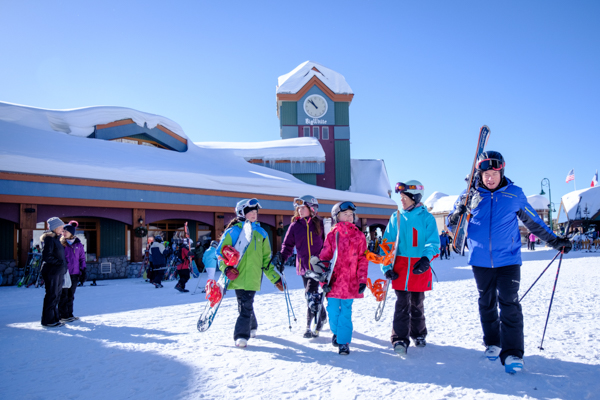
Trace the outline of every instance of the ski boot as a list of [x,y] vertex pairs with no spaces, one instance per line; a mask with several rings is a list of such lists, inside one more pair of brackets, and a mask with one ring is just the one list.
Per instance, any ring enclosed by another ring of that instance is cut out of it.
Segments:
[[491,346],[487,346],[487,347],[484,354],[490,361],[495,361],[499,356],[501,351],[500,347],[493,345],[489,345]]
[[522,370],[524,364],[523,359],[515,356],[508,356],[505,360],[505,372],[509,373],[510,374],[514,374]]

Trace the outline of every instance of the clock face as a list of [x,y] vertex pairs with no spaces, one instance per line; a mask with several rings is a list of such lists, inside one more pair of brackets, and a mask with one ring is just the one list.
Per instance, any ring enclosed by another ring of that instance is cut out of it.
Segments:
[[305,99],[304,104],[304,110],[309,117],[315,118],[319,118],[323,116],[327,111],[328,107],[327,102],[325,98],[319,95],[310,95]]

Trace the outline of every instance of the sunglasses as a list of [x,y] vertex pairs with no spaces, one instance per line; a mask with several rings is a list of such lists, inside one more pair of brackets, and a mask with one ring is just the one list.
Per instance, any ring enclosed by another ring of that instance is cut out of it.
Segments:
[[395,193],[402,193],[407,191],[408,190],[424,190],[424,189],[423,185],[408,185],[404,183],[400,182],[399,181],[396,185],[395,189]]
[[478,169],[483,171],[492,170],[498,171],[502,170],[505,166],[505,162],[500,161],[502,160],[494,159],[483,159],[485,160],[481,160],[478,164]]

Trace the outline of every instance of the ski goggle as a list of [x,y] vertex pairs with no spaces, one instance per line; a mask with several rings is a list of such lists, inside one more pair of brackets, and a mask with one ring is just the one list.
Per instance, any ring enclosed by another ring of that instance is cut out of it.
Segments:
[[253,199],[249,199],[245,204],[244,202],[242,209],[247,208],[251,208],[255,207],[262,208],[259,203],[259,201],[255,198],[251,198]]
[[318,204],[308,202],[301,198],[295,198],[293,203],[295,208],[303,206],[306,206],[311,208],[316,209],[318,208]]
[[408,185],[404,183],[400,182],[399,181],[396,185],[395,189],[395,193],[402,193],[407,191],[408,190],[424,190],[424,189],[423,185]]
[[478,162],[478,170],[484,171],[491,170],[499,171],[503,169],[505,166],[505,162],[502,161],[497,159],[485,159]]
[[349,210],[356,211],[356,206],[351,202],[344,202],[340,204],[340,212],[343,212]]

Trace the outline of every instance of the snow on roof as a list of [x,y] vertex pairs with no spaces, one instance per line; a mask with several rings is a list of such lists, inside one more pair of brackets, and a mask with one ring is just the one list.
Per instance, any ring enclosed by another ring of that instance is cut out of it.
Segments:
[[317,139],[313,137],[303,137],[301,138],[295,138],[271,141],[255,142],[195,142],[194,144],[200,148],[209,149],[232,150],[234,154],[247,160],[258,159],[273,161],[279,160],[302,161],[310,161],[325,162],[325,154],[321,145]]
[[432,210],[430,211],[432,214],[437,213],[448,213],[452,211],[457,200],[460,195],[450,195],[443,197],[439,198],[434,204]]
[[344,76],[330,69],[312,61],[306,61],[287,74],[283,75],[278,78],[277,94],[294,94],[301,90],[310,79],[315,76],[336,94],[353,94],[352,90],[346,81]]
[[545,197],[541,195],[530,195],[532,196],[527,196],[528,203],[535,209],[533,210],[548,210],[548,208],[549,200]]
[[19,105],[0,101],[0,120],[13,123],[20,126],[32,128],[42,131],[54,131],[82,137],[86,137],[93,133],[96,125],[105,124],[126,119],[131,119],[138,125],[143,127],[145,123],[150,130],[160,124],[183,138],[187,138],[182,128],[176,122],[164,117],[127,108],[111,106],[99,106],[65,110],[52,110]]
[[384,160],[378,159],[351,159],[351,185],[349,189],[350,192],[363,193],[372,194],[389,198],[392,190],[390,184]]
[[448,195],[438,191],[435,191],[427,198],[423,204],[429,209],[434,207],[435,203],[440,199],[443,197],[449,196]]
[[[562,203],[558,222],[566,222],[567,218],[570,220],[576,220],[581,218],[585,218],[584,211],[586,206],[589,214],[587,217],[591,218],[600,211],[600,186],[578,190],[568,193],[562,197]],[[579,205],[579,216],[577,211]]]
[[[123,113],[118,118],[144,117],[155,123],[167,123],[169,119],[128,109],[113,107],[97,107],[67,111],[52,111],[0,102],[0,171],[19,173],[140,183],[236,192],[268,194],[294,197],[309,193],[320,199],[339,201],[344,200],[384,205],[397,205],[392,199],[368,194],[345,192],[309,185],[286,173],[249,163],[229,149],[203,148],[190,143],[186,152],[175,152],[157,148],[95,139],[83,139],[56,130],[51,126],[50,117],[58,115],[70,124],[64,126],[86,129],[98,123],[111,122],[116,114]],[[85,123],[78,125],[70,123],[77,120],[73,115],[80,117]],[[164,125],[170,129],[178,124]],[[93,115],[95,110],[99,115]]]

